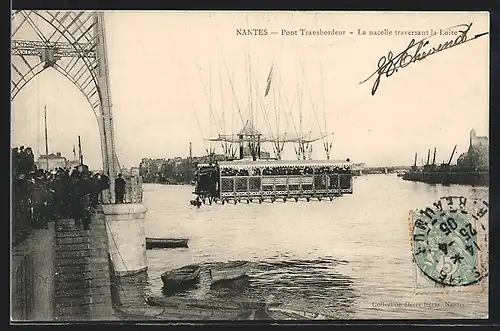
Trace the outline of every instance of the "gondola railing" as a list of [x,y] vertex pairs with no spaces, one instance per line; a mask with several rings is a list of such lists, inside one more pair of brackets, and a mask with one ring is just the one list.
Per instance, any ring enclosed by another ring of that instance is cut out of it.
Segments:
[[285,195],[328,195],[342,193],[352,193],[352,174],[318,174],[316,175],[280,175],[272,176],[268,175],[260,176],[222,176],[220,180],[220,194],[219,198],[226,198],[260,196]]

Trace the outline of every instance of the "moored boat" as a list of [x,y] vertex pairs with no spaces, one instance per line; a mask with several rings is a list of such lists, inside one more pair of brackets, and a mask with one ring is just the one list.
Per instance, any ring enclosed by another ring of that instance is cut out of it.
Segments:
[[188,246],[188,239],[180,238],[155,238],[147,237],[146,240],[146,249],[161,248],[180,248],[178,247],[187,248]]
[[216,266],[212,267],[209,271],[211,278],[212,284],[218,282],[232,280],[240,278],[244,276],[251,266],[250,262],[246,261],[232,261],[230,262],[222,263]]
[[403,177],[404,180],[427,183],[428,184],[439,184],[448,185],[452,184],[485,186],[489,186],[489,145],[487,137],[476,136],[475,130],[471,130],[469,146],[467,152],[461,154],[458,158],[455,165],[451,164],[456,151],[457,145],[454,148],[448,161],[444,162],[440,165],[435,165],[436,152],[435,148],[432,163],[430,161],[430,148],[428,152],[427,162],[420,167],[417,166],[417,153],[415,153],[415,159],[410,171],[406,172]]
[[201,267],[197,265],[189,265],[180,268],[165,272],[161,276],[164,286],[164,290],[168,292],[175,290],[180,290],[195,284],[199,281],[199,277],[201,269]]

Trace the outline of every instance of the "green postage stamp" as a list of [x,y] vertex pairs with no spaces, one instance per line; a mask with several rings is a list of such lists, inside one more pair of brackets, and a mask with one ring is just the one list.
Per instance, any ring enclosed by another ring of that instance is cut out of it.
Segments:
[[425,208],[411,211],[409,219],[411,232],[412,252],[415,271],[415,283],[417,292],[475,291],[484,289],[484,279],[488,272],[488,212],[489,206],[487,201],[467,198],[462,196],[447,196],[440,199]]

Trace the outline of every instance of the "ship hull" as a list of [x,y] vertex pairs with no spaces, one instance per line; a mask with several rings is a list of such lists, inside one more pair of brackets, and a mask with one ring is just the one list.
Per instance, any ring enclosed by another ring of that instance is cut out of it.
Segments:
[[211,281],[212,284],[218,283],[224,281],[229,281],[237,279],[243,277],[247,272],[251,266],[249,262],[238,261],[236,262],[232,262],[224,264],[220,266],[216,267],[210,269]]
[[199,278],[201,269],[199,266],[186,266],[181,268],[166,272],[161,275],[162,280],[164,285],[162,290],[166,293],[171,293],[184,290],[188,288],[193,286],[199,282]]
[[439,184],[448,185],[455,184],[464,185],[487,186],[489,185],[489,172],[407,172],[403,177],[404,180],[420,182],[431,184]]
[[147,237],[146,240],[146,249],[163,248],[187,248],[188,246],[188,239],[176,238],[153,238]]

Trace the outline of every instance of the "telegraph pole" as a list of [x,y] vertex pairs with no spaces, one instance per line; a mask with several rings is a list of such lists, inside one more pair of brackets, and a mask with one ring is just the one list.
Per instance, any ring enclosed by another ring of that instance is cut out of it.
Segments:
[[48,172],[49,168],[48,151],[48,138],[47,119],[47,109],[45,105],[44,107],[44,117],[45,143],[46,162],[46,169]]
[[79,135],[78,137],[78,143],[79,153],[79,157],[80,165],[83,165],[83,157],[81,145],[81,140]]

